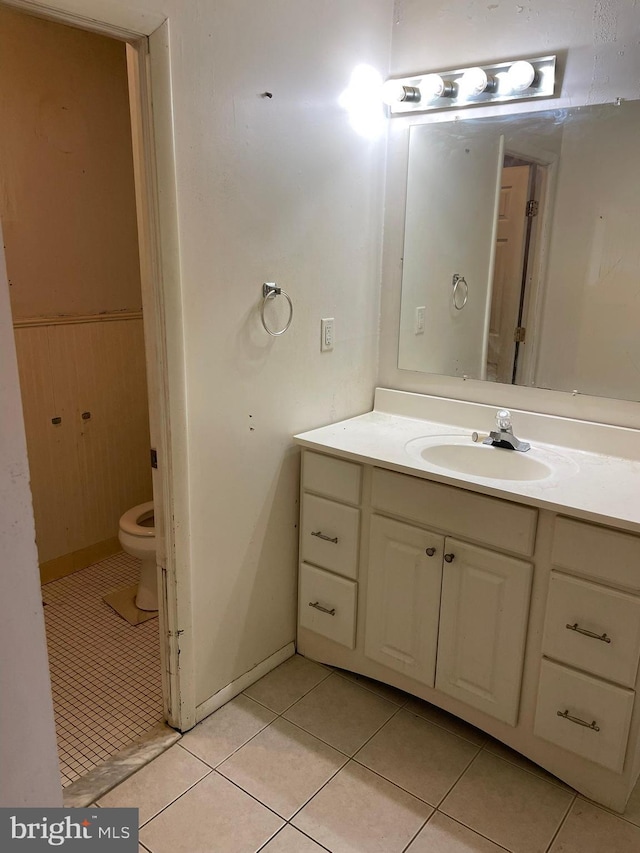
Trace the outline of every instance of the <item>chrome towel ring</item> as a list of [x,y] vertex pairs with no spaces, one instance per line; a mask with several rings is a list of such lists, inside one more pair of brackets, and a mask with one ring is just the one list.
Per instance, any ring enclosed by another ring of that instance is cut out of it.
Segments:
[[[456,310],[462,310],[467,303],[469,290],[468,285],[464,277],[456,273],[453,275],[452,282],[453,291],[452,296],[453,305]],[[459,292],[461,292],[461,298],[458,297],[459,288],[465,288]]]
[[[290,326],[293,318],[293,306],[292,301],[288,294],[274,283],[264,283],[262,289],[263,300],[260,313],[262,325],[267,333],[272,336],[279,336],[285,333]],[[285,325],[281,330],[275,331],[268,327],[265,317],[265,308],[269,300],[275,299],[279,295],[284,296],[289,305],[289,317]]]

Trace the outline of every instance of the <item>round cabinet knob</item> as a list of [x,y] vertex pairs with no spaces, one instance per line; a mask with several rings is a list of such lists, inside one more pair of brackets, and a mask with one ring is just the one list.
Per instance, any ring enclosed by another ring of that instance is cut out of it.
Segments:
[[455,555],[453,553],[449,553],[444,555],[444,560],[448,563],[452,563],[454,559]]
[[426,549],[426,554],[430,557],[434,556],[434,555],[436,552],[436,548],[434,547],[430,547]]

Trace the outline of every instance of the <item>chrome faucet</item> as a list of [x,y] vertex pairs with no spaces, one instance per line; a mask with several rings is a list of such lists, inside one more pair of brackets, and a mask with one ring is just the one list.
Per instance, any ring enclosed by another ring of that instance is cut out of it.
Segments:
[[530,449],[530,443],[518,440],[514,435],[511,420],[511,414],[508,410],[502,409],[497,412],[496,419],[496,428],[489,433],[489,437],[484,440],[482,444],[513,450],[525,452]]

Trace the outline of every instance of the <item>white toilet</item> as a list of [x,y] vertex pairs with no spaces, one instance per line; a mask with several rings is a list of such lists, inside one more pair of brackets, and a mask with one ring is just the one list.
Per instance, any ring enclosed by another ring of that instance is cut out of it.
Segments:
[[141,573],[135,603],[140,610],[153,611],[158,609],[158,602],[155,533],[154,518],[154,506],[152,501],[131,508],[121,516],[119,523],[119,540],[122,547],[125,552],[142,560]]

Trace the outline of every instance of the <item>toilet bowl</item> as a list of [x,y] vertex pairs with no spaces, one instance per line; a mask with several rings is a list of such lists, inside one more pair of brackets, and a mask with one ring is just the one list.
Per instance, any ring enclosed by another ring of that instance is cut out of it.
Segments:
[[137,607],[142,610],[151,611],[158,609],[158,602],[155,533],[154,518],[154,506],[152,501],[132,507],[122,515],[119,522],[119,540],[122,547],[125,552],[142,560],[141,572],[135,602]]

